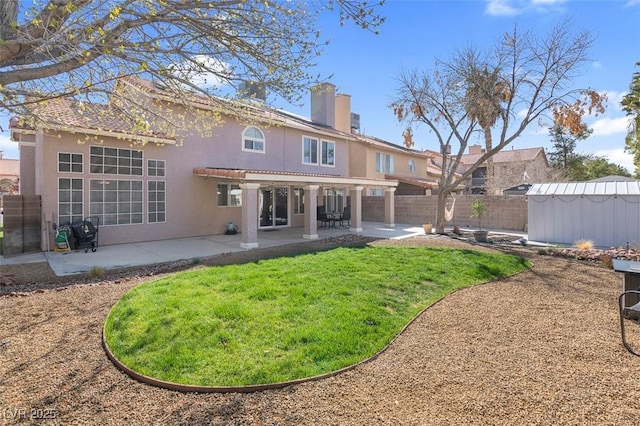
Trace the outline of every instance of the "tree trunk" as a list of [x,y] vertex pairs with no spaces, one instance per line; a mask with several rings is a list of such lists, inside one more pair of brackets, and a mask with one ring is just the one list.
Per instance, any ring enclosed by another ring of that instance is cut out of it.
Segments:
[[436,221],[436,234],[443,234],[445,233],[444,229],[445,225],[445,203],[447,196],[449,192],[447,191],[440,190],[438,194],[437,204]]
[[0,40],[8,40],[13,37],[13,33],[11,25],[12,22],[16,22],[17,18],[18,6],[19,1],[15,0],[3,0],[0,4]]
[[[493,194],[494,183],[494,174],[493,155],[486,160],[486,191],[487,195]],[[492,142],[491,127],[486,127],[482,130],[484,130],[485,143],[486,152],[491,151],[492,147]]]

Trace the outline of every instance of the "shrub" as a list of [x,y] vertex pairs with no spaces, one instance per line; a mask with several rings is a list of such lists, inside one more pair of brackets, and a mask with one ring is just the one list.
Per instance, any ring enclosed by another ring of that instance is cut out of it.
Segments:
[[99,266],[93,266],[90,272],[91,276],[96,277],[102,276],[104,273],[104,268]]
[[576,248],[580,250],[591,250],[595,247],[593,242],[594,241],[581,239],[577,241],[572,245]]

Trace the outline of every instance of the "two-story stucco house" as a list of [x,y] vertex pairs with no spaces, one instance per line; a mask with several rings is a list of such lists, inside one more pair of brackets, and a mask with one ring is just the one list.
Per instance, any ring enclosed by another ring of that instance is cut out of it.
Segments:
[[[549,165],[543,148],[514,149],[506,149],[497,153],[492,157],[494,172],[492,195],[500,195],[505,190],[521,184],[546,181],[550,178],[549,171]],[[470,193],[486,193],[487,187],[486,173],[487,169],[486,165],[482,165],[473,172],[468,187]],[[461,165],[467,167],[472,165],[484,154],[484,149],[479,145],[471,145],[468,153],[462,156]]]
[[[86,104],[70,99],[56,99],[39,105],[37,125],[27,125],[16,119],[11,120],[12,140],[19,142],[20,156],[21,194],[41,196],[43,248],[52,223],[62,224],[77,221],[89,216],[100,218],[100,244],[115,244],[217,234],[224,233],[230,221],[241,231],[241,246],[247,248],[258,247],[257,230],[281,227],[301,227],[301,238],[318,239],[317,206],[322,205],[326,210],[341,212],[347,207],[351,213],[351,231],[361,231],[361,198],[369,187],[381,188],[387,198],[385,224],[393,226],[393,197],[398,181],[361,175],[350,170],[350,145],[358,142],[350,127],[350,97],[336,93],[333,85],[325,84],[311,93],[311,118],[307,119],[271,108],[258,101],[250,101],[244,111],[252,117],[246,118],[236,109],[224,110],[224,103],[211,104],[193,95],[184,95],[194,109],[213,110],[224,119],[204,132],[192,132],[188,127],[175,129],[175,135],[141,126],[118,111],[132,106],[125,103],[105,105]],[[115,89],[164,114],[189,114],[170,92],[145,80],[127,77],[120,79]]]

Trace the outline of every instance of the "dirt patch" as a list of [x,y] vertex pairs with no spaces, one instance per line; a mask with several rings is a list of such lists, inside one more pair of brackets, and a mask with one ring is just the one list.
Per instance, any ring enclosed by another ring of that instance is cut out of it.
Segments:
[[[174,392],[141,384],[115,368],[101,348],[102,327],[109,310],[129,289],[156,274],[152,268],[145,274],[128,274],[93,283],[81,282],[62,291],[35,291],[23,297],[0,297],[0,415],[6,423],[109,425],[179,424],[270,425],[382,425],[519,424],[560,425],[591,424],[605,425],[636,424],[640,398],[635,376],[640,361],[621,346],[616,298],[620,290],[620,275],[608,269],[572,259],[538,255],[536,250],[496,244],[481,246],[437,236],[426,236],[397,241],[379,241],[372,244],[439,245],[490,250],[510,250],[530,259],[535,267],[513,277],[473,287],[451,294],[425,311],[377,359],[332,378],[281,389],[247,394],[202,394]],[[214,262],[256,261],[257,250],[237,255],[220,256]],[[276,250],[288,256],[313,249],[311,245],[283,248]],[[316,249],[331,248],[331,243],[317,241]],[[632,329],[629,337],[640,337],[640,331]],[[43,423],[32,415],[48,418]]]

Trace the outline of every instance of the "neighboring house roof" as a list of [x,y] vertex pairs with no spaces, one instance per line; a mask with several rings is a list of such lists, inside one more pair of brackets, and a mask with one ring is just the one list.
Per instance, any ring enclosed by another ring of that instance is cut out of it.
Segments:
[[19,118],[15,117],[10,120],[10,128],[15,132],[34,132],[36,127],[42,126],[49,130],[76,132],[81,132],[98,136],[107,136],[139,139],[148,142],[171,144],[176,144],[175,138],[148,130],[140,129],[141,126],[136,124],[133,118],[121,109],[114,105],[81,102],[70,98],[56,98],[34,104],[32,111],[37,118],[37,123],[22,122]]
[[409,148],[378,138],[370,136],[363,134],[355,134],[351,136],[355,137],[357,142],[365,144],[369,146],[375,146],[381,149],[391,150],[395,151],[399,151],[407,154],[419,156],[431,157],[430,155],[426,154],[422,151]]
[[18,177],[20,171],[19,160],[15,159],[6,159],[0,158],[0,177],[10,177],[8,176]]
[[[522,162],[527,162],[534,161],[538,155],[542,154],[546,160],[546,156],[542,147],[536,147],[538,148],[515,149],[499,151],[492,158],[494,164],[499,163]],[[484,153],[478,154],[464,154],[461,159],[461,163],[468,165],[475,164]]]
[[392,187],[397,186],[398,182],[387,180],[352,177],[345,177],[337,175],[301,173],[299,172],[275,171],[235,169],[215,168],[194,168],[193,172],[195,176],[210,177],[251,182],[262,182],[266,181],[271,182],[324,183],[329,183],[339,185],[376,185]]
[[552,196],[569,195],[573,196],[588,195],[640,195],[640,180],[632,180],[634,181],[602,182],[574,182],[534,184],[526,195],[529,196]]

